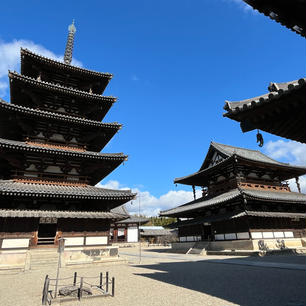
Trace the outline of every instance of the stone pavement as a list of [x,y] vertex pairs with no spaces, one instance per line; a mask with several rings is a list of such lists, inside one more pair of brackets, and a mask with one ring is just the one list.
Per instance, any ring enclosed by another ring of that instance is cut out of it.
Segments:
[[[77,305],[115,305],[132,306],[195,305],[202,305],[225,306],[232,305],[255,306],[305,306],[306,293],[305,270],[286,268],[260,266],[257,262],[264,263],[303,265],[306,257],[301,256],[284,258],[278,255],[273,258],[238,258],[213,256],[205,257],[194,255],[175,254],[167,253],[165,248],[143,249],[141,264],[138,264],[139,249],[120,249],[122,255],[128,258],[129,264],[92,266],[81,268],[61,268],[61,277],[69,277],[76,271],[79,275],[90,276],[97,276],[99,272],[109,271],[110,275],[116,277],[116,288],[115,297],[100,298],[68,302],[64,304],[68,306]],[[49,269],[13,274],[0,274],[0,305],[16,306],[41,305],[41,296],[44,278],[47,273],[54,278],[56,271]],[[252,265],[245,265],[256,262]]]

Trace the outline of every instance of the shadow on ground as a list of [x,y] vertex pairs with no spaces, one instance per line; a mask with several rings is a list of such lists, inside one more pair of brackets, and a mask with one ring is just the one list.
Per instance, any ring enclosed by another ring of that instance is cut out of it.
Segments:
[[[144,265],[138,266],[141,268],[151,269],[156,271],[136,274],[138,275],[177,286],[207,294],[228,301],[237,305],[250,306],[305,306],[306,294],[305,271],[299,270],[290,270],[284,269],[243,266],[227,264],[218,264],[206,259],[205,261],[187,262],[173,262]],[[225,263],[227,259],[219,259]]]

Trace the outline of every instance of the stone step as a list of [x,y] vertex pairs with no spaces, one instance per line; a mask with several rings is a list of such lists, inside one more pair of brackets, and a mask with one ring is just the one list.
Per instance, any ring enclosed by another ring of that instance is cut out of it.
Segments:
[[49,261],[51,260],[43,260],[39,261],[35,261],[33,262],[32,260],[31,265],[31,266],[34,265],[39,265],[43,264],[41,265],[47,264],[45,265],[50,264],[56,264],[58,263],[57,259],[55,262],[55,260]]
[[31,254],[31,258],[33,259],[46,258],[57,258],[59,257],[58,254],[55,254],[51,253],[53,254]]
[[205,253],[206,255],[206,250],[209,244],[209,242],[205,241],[199,241],[201,242],[196,242],[193,247],[188,250],[186,254],[201,254]]

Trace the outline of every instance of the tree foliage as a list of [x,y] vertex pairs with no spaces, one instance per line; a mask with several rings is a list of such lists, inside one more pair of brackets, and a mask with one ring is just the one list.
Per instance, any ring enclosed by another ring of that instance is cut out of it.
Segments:
[[151,226],[161,226],[165,227],[170,224],[177,221],[177,219],[176,218],[166,217],[150,217],[148,223],[147,223],[144,225]]

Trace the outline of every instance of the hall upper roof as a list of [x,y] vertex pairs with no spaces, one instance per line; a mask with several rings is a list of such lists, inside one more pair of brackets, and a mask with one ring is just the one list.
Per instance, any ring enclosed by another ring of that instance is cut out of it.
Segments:
[[306,8],[306,2],[303,0],[243,0],[248,4],[261,13],[280,23],[288,28],[304,37],[305,37],[306,33],[306,20],[305,16]]
[[[257,150],[248,149],[221,144],[222,143],[211,142],[208,152],[206,156],[202,165],[198,171],[186,176],[177,178],[173,182],[182,184],[202,186],[203,178],[207,178],[209,180],[210,175],[214,172],[228,165],[237,161],[242,164],[243,163],[247,163],[252,164],[254,168],[258,166],[268,168],[272,171],[272,170],[276,170],[281,173],[284,173],[282,179],[282,180],[287,179],[306,174],[306,168],[299,166],[294,166],[287,163],[283,163],[275,160],[271,158]],[[210,164],[211,159],[215,151],[221,154],[223,159],[213,165]]]
[[279,83],[270,83],[268,89],[270,92],[256,97],[238,101],[226,101],[224,107],[227,112],[223,114],[223,116],[239,121],[243,132],[258,129],[283,137],[298,141],[304,143],[306,142],[306,132],[305,128],[306,124],[306,78],[302,78],[294,81]]

